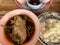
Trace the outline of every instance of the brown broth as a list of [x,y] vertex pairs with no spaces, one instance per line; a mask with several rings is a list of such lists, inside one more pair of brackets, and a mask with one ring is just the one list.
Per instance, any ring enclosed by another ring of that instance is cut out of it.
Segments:
[[30,0],[29,3],[33,5],[37,5],[40,4],[40,0]]
[[[24,43],[30,40],[33,36],[34,34],[35,26],[33,21],[28,17],[25,19],[25,16],[21,16],[23,20],[24,19],[26,22],[26,29],[27,37],[25,41],[25,42],[22,43]],[[5,32],[7,39],[11,41],[12,42],[17,44],[18,43],[14,42],[14,39],[13,41],[9,34],[13,33],[12,29],[12,25],[14,25],[14,23],[11,24],[11,20],[15,21],[14,20],[14,17],[12,17],[7,23],[5,28]]]

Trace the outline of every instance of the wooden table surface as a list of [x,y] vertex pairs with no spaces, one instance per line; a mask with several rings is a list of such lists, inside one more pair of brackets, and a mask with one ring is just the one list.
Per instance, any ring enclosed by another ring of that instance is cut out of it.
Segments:
[[[15,0],[1,0],[3,1],[0,0],[0,20],[2,17],[3,16],[8,12],[15,9],[19,9],[16,5],[14,1]],[[60,14],[60,0],[54,0],[56,1],[52,4],[50,8],[45,11],[46,13],[46,11],[50,11],[59,12]],[[42,45],[38,40],[35,45]]]

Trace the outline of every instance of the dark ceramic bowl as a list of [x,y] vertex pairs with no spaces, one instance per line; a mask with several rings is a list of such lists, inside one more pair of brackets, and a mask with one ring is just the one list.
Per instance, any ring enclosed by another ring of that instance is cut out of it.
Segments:
[[[60,13],[52,12],[46,12],[44,13],[43,13],[38,16],[40,22],[43,21],[45,21],[47,19],[56,19],[60,20]],[[60,42],[49,42],[51,41],[46,42],[43,37],[43,36],[40,35],[39,40],[43,45],[60,45]],[[42,31],[42,28],[41,29]]]

